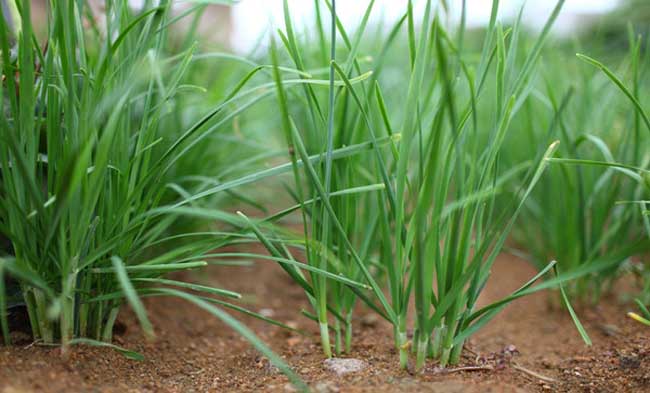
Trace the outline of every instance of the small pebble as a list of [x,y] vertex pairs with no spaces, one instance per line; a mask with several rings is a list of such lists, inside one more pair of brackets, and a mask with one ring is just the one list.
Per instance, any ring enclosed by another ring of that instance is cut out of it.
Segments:
[[361,360],[352,358],[334,358],[330,359],[325,359],[324,364],[325,368],[335,373],[340,376],[350,373],[361,371],[367,367],[367,363]]
[[264,308],[259,311],[259,314],[264,317],[269,318],[273,317],[275,314],[274,310],[269,308]]

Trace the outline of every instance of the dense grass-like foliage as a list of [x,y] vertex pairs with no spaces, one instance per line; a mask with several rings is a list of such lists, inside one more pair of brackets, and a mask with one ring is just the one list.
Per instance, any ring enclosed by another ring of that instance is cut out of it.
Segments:
[[[551,258],[557,259],[561,271],[571,271],[587,266],[594,266],[594,272],[569,284],[570,293],[580,299],[598,301],[601,293],[609,288],[630,258],[648,251],[649,244],[642,228],[641,210],[632,208],[623,202],[640,199],[645,191],[638,181],[606,167],[553,165],[529,199],[515,230],[515,238],[530,260],[540,268]],[[605,69],[604,65],[584,55],[577,56],[563,74],[555,71],[560,67],[553,58],[546,58],[547,71],[542,76],[543,82],[534,93],[535,99],[527,103],[516,121],[517,125],[527,131],[511,141],[504,154],[504,160],[512,165],[540,152],[534,141],[559,139],[561,143],[556,158],[626,163],[630,165],[640,165],[647,160],[648,133],[644,114],[631,109],[629,99],[640,100],[645,83],[648,57],[641,50],[641,40],[634,37],[630,39],[630,52],[621,67],[620,73],[630,80],[631,89],[623,95],[599,68]],[[539,113],[547,113],[547,118],[540,118]]]
[[[282,82],[277,83],[284,133],[291,155],[306,161],[308,154],[321,154],[319,163],[298,168],[294,157],[294,195],[302,209],[303,219],[311,222],[311,230],[305,225],[303,247],[310,264],[369,285],[370,293],[358,287],[331,285],[321,276],[310,295],[320,327],[325,354],[329,356],[329,315],[334,321],[335,349],[341,351],[341,323],[345,328],[347,347],[351,339],[350,320],[354,304],[360,300],[395,326],[395,342],[402,366],[406,367],[409,348],[406,332],[409,304],[415,302],[414,346],[419,369],[428,355],[445,365],[458,362],[464,341],[514,299],[537,290],[556,286],[569,279],[567,275],[552,278],[537,287],[532,284],[551,270],[556,262],[547,263],[538,275],[507,298],[477,310],[476,302],[489,277],[491,268],[529,194],[539,180],[557,145],[548,141],[548,151],[509,169],[498,166],[513,119],[530,99],[535,68],[545,40],[563,4],[560,0],[542,32],[525,54],[519,53],[520,20],[509,30],[497,23],[498,2],[494,2],[492,17],[479,58],[464,51],[463,26],[453,36],[441,22],[443,11],[428,1],[425,14],[418,20],[410,3],[402,16],[379,45],[379,56],[366,63],[361,63],[360,45],[373,4],[371,0],[359,28],[351,36],[336,19],[335,4],[326,2],[331,15],[330,40],[320,33],[320,48],[327,42],[331,48],[329,96],[305,87],[302,99],[293,97]],[[280,33],[284,48],[294,66],[307,73],[304,53],[310,53],[310,46],[300,45],[294,34],[288,6],[285,1],[285,30]],[[390,94],[403,98],[387,104],[382,86],[385,62],[390,55],[409,60],[400,65],[407,69],[390,90]],[[374,151],[342,160],[332,160],[337,151],[365,140],[373,144]],[[505,207],[497,204],[496,196],[515,179],[519,179],[518,192],[511,194]],[[272,58],[276,65],[282,51],[273,46]],[[326,31],[318,11],[317,31]],[[403,37],[409,45],[394,46],[397,37]],[[345,51],[335,51],[338,35]],[[575,277],[585,272],[571,271]],[[536,148],[547,142],[539,140]]]
[[[218,231],[187,233],[179,231],[179,217],[205,218],[190,207],[192,198],[223,180],[212,173],[217,162],[199,162],[189,159],[194,147],[209,139],[246,108],[261,99],[250,92],[241,92],[247,78],[231,87],[212,85],[225,91],[210,104],[186,106],[191,94],[203,95],[202,89],[186,83],[187,72],[195,60],[196,45],[173,50],[166,36],[178,18],[171,16],[171,3],[164,1],[155,6],[150,1],[137,11],[125,1],[107,1],[104,15],[94,15],[84,2],[51,2],[49,10],[46,42],[40,44],[33,34],[29,2],[8,2],[15,7],[13,17],[0,16],[0,48],[2,55],[2,110],[0,114],[0,230],[10,243],[0,256],[0,324],[5,342],[10,343],[8,313],[27,309],[34,341],[46,343],[106,345],[111,341],[113,326],[121,306],[127,302],[134,311],[147,337],[155,336],[140,296],[177,296],[205,309],[238,331],[295,380],[290,369],[249,330],[221,309],[223,307],[274,322],[221,299],[239,299],[241,295],[231,291],[163,278],[166,273],[207,266],[213,249],[238,242],[232,216],[215,209],[209,219],[221,222]],[[211,143],[203,152],[230,154],[255,151],[235,141],[231,145]],[[231,102],[252,96],[253,101],[228,111]],[[244,169],[226,165],[232,178]],[[232,200],[241,200],[235,193],[222,193]],[[141,357],[133,352],[121,350],[130,357]]]
[[[47,343],[109,345],[118,310],[126,303],[134,310],[146,336],[155,335],[141,299],[145,296],[178,296],[208,311],[241,333],[299,384],[287,365],[223,308],[289,327],[231,303],[242,295],[202,283],[179,282],[164,275],[181,270],[253,259],[278,263],[304,292],[312,308],[302,313],[317,323],[325,357],[352,350],[354,310],[361,304],[392,324],[400,365],[406,367],[412,350],[417,370],[431,357],[443,366],[458,363],[465,341],[515,299],[547,288],[557,289],[586,344],[591,342],[568,300],[597,298],[632,261],[649,250],[647,213],[649,117],[645,111],[648,57],[641,38],[629,33],[629,52],[615,71],[588,56],[545,48],[565,0],[559,0],[539,33],[525,31],[522,11],[508,25],[498,21],[499,0],[493,0],[489,25],[478,35],[466,30],[467,1],[460,1],[460,24],[454,27],[447,2],[426,1],[422,16],[406,1],[402,16],[390,25],[372,25],[376,1],[370,0],[354,32],[339,21],[335,0],[315,1],[314,34],[299,34],[287,0],[283,28],[271,37],[268,53],[256,57],[204,51],[192,35],[170,34],[178,19],[202,11],[202,2],[176,17],[170,1],[147,2],[138,10],[118,0],[109,1],[100,19],[82,2],[51,2],[45,43],[34,38],[28,1],[7,1],[0,19],[2,73],[0,130],[0,232],[8,241],[0,256],[0,332],[10,342],[8,314],[25,306],[35,340]],[[511,237],[538,269],[538,273],[507,297],[479,308],[479,296],[492,277],[491,268]],[[642,297],[638,321],[650,320]],[[255,242],[264,246],[265,255],[246,248]]]

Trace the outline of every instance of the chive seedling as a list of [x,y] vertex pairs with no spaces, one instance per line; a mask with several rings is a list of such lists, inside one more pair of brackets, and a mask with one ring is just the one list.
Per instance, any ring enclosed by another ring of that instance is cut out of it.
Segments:
[[[384,141],[393,142],[391,135],[378,137],[372,133],[369,125],[356,109],[361,101],[354,91],[354,86],[362,85],[367,108],[372,96],[366,89],[365,79],[375,80],[376,74],[362,73],[358,59],[358,53],[367,21],[373,8],[374,1],[370,1],[361,24],[354,37],[350,38],[336,15],[335,2],[326,2],[331,14],[329,81],[325,105],[320,102],[322,94],[310,85],[303,88],[306,117],[300,118],[302,107],[289,106],[286,81],[276,78],[284,134],[294,166],[294,190],[292,194],[301,208],[303,224],[304,250],[309,264],[361,282],[366,281],[382,299],[381,288],[369,272],[368,261],[378,216],[367,207],[362,206],[364,201],[376,201],[375,194],[361,191],[383,191],[387,182],[368,184],[375,177],[365,164],[369,158],[368,154],[360,154],[339,160],[334,160],[336,150],[369,142],[369,156],[381,161],[381,154],[378,150]],[[322,275],[312,275],[311,280],[314,286],[313,295],[308,292],[316,315],[305,314],[319,322],[324,354],[331,356],[328,315],[334,316],[335,352],[339,355],[344,349],[349,351],[352,343],[352,311],[358,296],[373,306],[370,299],[356,287],[325,279]],[[285,32],[280,34],[294,66],[303,72],[307,71],[294,31],[287,3],[285,2]],[[343,68],[335,62],[337,31],[350,52]],[[302,175],[297,167],[298,160],[294,155],[298,156],[304,165],[307,194],[313,203],[305,204]],[[320,154],[320,160],[312,165],[307,158],[308,153]],[[271,55],[277,71],[278,54],[273,43]],[[382,55],[375,65],[375,71],[381,64]],[[323,108],[329,108],[326,117]],[[319,31],[323,28],[319,19]],[[370,133],[371,138],[363,138]],[[305,129],[304,134],[297,131]]]

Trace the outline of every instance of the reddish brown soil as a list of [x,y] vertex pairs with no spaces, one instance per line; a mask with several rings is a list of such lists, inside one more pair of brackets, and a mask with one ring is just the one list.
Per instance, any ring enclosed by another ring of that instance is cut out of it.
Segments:
[[[266,342],[283,357],[317,392],[650,392],[650,347],[647,337],[649,330],[625,317],[626,308],[610,297],[598,307],[578,311],[594,342],[593,347],[585,347],[566,312],[549,310],[547,294],[539,294],[518,300],[471,340],[461,366],[488,365],[493,369],[440,371],[431,363],[422,375],[412,375],[398,368],[390,326],[359,313],[352,353],[344,356],[362,359],[370,364],[365,371],[338,377],[323,368],[323,360],[316,337],[303,337],[249,318],[242,318]],[[0,347],[0,393],[33,392],[177,392],[292,391],[285,376],[279,374],[244,341],[222,323],[201,310],[175,299],[148,299],[146,303],[157,330],[157,341],[146,343],[130,312],[124,311],[119,319],[125,328],[116,338],[116,344],[142,352],[147,358],[141,362],[129,360],[113,351],[86,347],[75,347],[67,359],[62,358],[58,349],[24,344],[13,347]],[[253,310],[272,309],[277,320],[293,323],[316,334],[315,325],[298,313],[306,304],[301,290],[292,284],[277,266],[262,261],[256,267],[220,268],[208,272],[213,284],[251,294],[247,306]],[[502,255],[494,268],[493,280],[485,291],[484,302],[504,296],[534,274],[533,270],[515,257]],[[511,359],[501,350],[512,345],[519,353]]]

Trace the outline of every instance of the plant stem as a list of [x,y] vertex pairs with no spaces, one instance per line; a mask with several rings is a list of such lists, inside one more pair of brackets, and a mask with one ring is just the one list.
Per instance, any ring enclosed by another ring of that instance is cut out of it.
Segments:
[[429,342],[428,336],[424,334],[420,334],[417,341],[416,358],[416,371],[422,371],[423,367],[424,367],[427,355],[427,351]]
[[23,292],[29,319],[32,332],[33,339],[38,341],[41,337],[40,325],[38,321],[36,305],[32,290],[23,286]]
[[93,321],[94,325],[92,325],[92,331],[94,338],[98,340],[102,340],[102,331],[104,310],[105,302],[99,302],[97,306],[93,308],[93,313],[91,314],[94,318]]
[[351,352],[352,342],[352,331],[353,333],[352,324],[352,316],[353,314],[351,310],[347,315],[346,317],[345,338],[345,350],[347,353]]
[[64,296],[61,302],[60,326],[62,350],[65,354],[70,341],[73,337],[74,323],[74,300]]
[[324,354],[327,358],[331,358],[332,356],[330,341],[328,325],[328,324],[326,320],[323,322],[319,322],[321,339]]
[[448,326],[445,333],[444,338],[442,345],[442,351],[440,355],[440,366],[445,367],[449,364],[451,353],[453,347],[453,343],[455,328],[452,326]]
[[454,365],[459,363],[462,352],[464,345],[464,341],[453,347],[449,361],[451,365]]
[[335,352],[338,357],[342,352],[342,342],[341,325],[340,320],[336,319],[334,328],[335,330]]
[[397,338],[396,342],[397,350],[399,351],[399,355],[400,367],[403,369],[407,369],[408,365],[408,354],[407,342],[406,323],[404,318],[401,315],[398,319],[398,323],[396,337]]
[[75,296],[75,285],[77,281],[77,274],[72,274],[64,278],[63,283],[63,296],[61,296],[60,330],[61,334],[62,351],[65,353],[70,340],[72,340],[74,333]]
[[437,327],[433,330],[433,334],[432,357],[435,359],[439,359],[441,354],[442,348],[442,338],[446,332],[446,328],[443,324],[443,326]]
[[114,306],[110,311],[105,325],[104,326],[102,337],[102,341],[111,342],[112,340],[113,327],[119,312],[119,306]]
[[45,296],[41,290],[34,288],[33,291],[36,309],[36,317],[42,339],[44,343],[49,344],[54,343],[54,334],[52,324],[49,320],[47,313],[47,301]]

